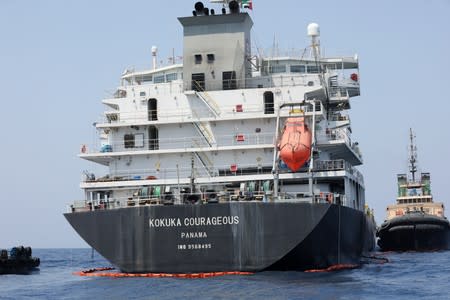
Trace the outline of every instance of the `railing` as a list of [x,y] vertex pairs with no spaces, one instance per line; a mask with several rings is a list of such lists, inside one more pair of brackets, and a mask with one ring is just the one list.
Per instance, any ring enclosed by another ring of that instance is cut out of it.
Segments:
[[196,94],[207,106],[216,117],[221,114],[220,113],[220,108],[214,99],[205,91],[204,86],[204,82],[202,83],[197,82],[199,81],[192,81],[193,85],[195,88]]
[[[190,122],[199,118],[214,118],[215,116],[211,110],[207,108],[195,108],[195,114],[191,108],[186,108],[184,109],[175,109],[168,111],[158,111],[157,116],[157,120],[149,120],[147,110],[133,111],[119,111],[111,110],[107,111],[98,119],[98,123],[113,124],[142,122],[153,121],[168,122],[172,120],[179,122]],[[264,112],[264,104],[253,105],[245,104],[243,113],[260,113]],[[221,107],[221,112],[225,112],[231,114],[235,114],[236,105],[225,105]]]
[[172,150],[187,150],[193,148],[214,148],[232,146],[245,146],[274,144],[274,134],[268,133],[254,133],[252,134],[240,133],[238,135],[242,135],[244,140],[238,140],[236,135],[226,135],[216,136],[216,143],[211,147],[204,138],[197,136],[174,138],[160,138],[157,140],[159,144],[158,149],[150,149],[149,145],[154,144],[155,139],[143,139],[143,147],[133,147],[125,148],[125,143],[124,139],[110,140],[108,145],[101,146],[95,145],[88,145],[80,151],[84,154],[101,153],[110,152],[137,151]]
[[291,201],[298,202],[340,204],[346,206],[350,206],[344,194],[340,194],[327,192],[319,192],[312,197],[301,192],[283,192],[279,193],[278,199],[274,200],[271,191],[265,191],[261,186],[257,189],[252,191],[248,190],[243,191],[239,189],[218,191],[202,191],[192,194],[179,193],[181,191],[154,194],[140,195],[138,189],[129,197],[112,197],[108,198],[76,201],[68,207],[68,212],[79,212],[86,211],[115,209],[127,207],[139,206],[172,204],[204,204],[222,202],[246,202],[250,201],[265,202],[279,202]]
[[339,113],[331,115],[330,120],[331,121],[349,121],[350,119],[348,115],[346,114]]
[[317,143],[319,145],[330,141],[334,141],[343,140],[346,145],[350,148],[358,155],[360,159],[362,159],[362,155],[359,148],[358,143],[354,142],[353,144],[350,137],[346,132],[345,129],[326,129],[325,132],[321,132],[316,135]]
[[[133,180],[152,180],[161,179],[163,180],[181,178],[189,178],[192,174],[192,167],[180,167],[178,168],[146,169],[118,170],[112,174],[105,175],[101,177],[96,177],[88,172],[85,172],[84,182],[105,182]],[[212,177],[233,176],[253,175],[264,174],[271,174],[272,170],[271,162],[257,165],[253,164],[225,165],[207,166],[208,170],[205,171],[205,166],[194,167],[194,173],[200,176]],[[359,171],[344,160],[337,160],[315,161],[313,172],[336,171],[345,170],[357,178],[363,184],[363,176]],[[309,170],[306,165],[296,173],[305,173]],[[280,174],[293,173],[286,169],[280,169]]]
[[342,140],[350,147],[351,147],[351,140],[348,134],[342,129],[326,129],[325,131],[321,131],[316,133],[316,139],[318,144],[325,142],[331,141]]
[[[84,182],[108,182],[134,180],[154,180],[159,179],[164,180],[182,178],[190,178],[193,171],[191,167],[180,167],[179,168],[141,169],[118,170],[111,174],[107,174],[100,177],[94,175],[87,172],[85,172]],[[227,165],[218,165],[210,167],[211,174],[205,172],[203,166],[194,167],[194,173],[208,177],[229,176],[251,175],[258,174],[270,174],[272,169],[269,162],[265,165],[267,166],[251,164],[238,164],[234,170],[233,164]]]
[[[226,80],[213,80],[203,81],[200,83],[205,85],[204,90],[208,91],[229,90],[247,88],[272,88],[279,87],[302,86],[318,86],[320,82],[317,74],[282,73],[278,73],[265,76],[250,77],[243,79],[242,78]],[[183,81],[184,86],[184,90],[193,90],[193,89],[198,81],[187,79]]]
[[331,100],[340,99],[348,99],[349,95],[346,87],[330,87],[328,91],[329,91],[329,95],[331,99]]
[[329,171],[344,170],[348,164],[344,160],[340,159],[338,160],[318,160],[314,161],[314,171]]

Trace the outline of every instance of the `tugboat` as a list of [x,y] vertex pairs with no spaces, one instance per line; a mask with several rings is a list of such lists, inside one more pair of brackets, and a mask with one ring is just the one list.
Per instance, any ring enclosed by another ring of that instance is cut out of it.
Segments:
[[93,248],[124,273],[190,273],[236,271],[301,270],[325,268],[339,264],[359,264],[362,255],[375,247],[375,223],[365,208],[364,178],[357,168],[364,160],[352,135],[349,113],[351,99],[360,95],[358,56],[326,57],[321,55],[318,23],[309,24],[307,32],[312,41],[311,45],[288,55],[264,56],[256,51],[252,55],[251,38],[252,20],[246,9],[251,9],[247,1],[210,1],[222,5],[217,9],[210,9],[201,2],[196,2],[191,16],[177,18],[183,28],[183,62],[163,66],[157,64],[157,47],[152,47],[153,68],[145,70],[126,70],[121,76],[121,84],[111,96],[102,102],[107,106],[102,121],[94,124],[100,136],[98,145],[81,145],[80,158],[108,167],[106,174],[92,174],[88,170],[81,184],[85,197],[70,205],[65,217],[78,234]]
[[420,179],[416,177],[417,167],[417,148],[414,143],[414,134],[410,128],[410,148],[409,169],[411,176],[409,179],[406,174],[397,174],[398,188],[397,204],[387,206],[387,219],[380,227],[377,232],[378,240],[378,244],[382,251],[420,251],[443,250],[450,249],[450,224],[444,214],[444,204],[433,201],[430,185],[430,173],[421,173]]
[[32,257],[32,251],[31,247],[26,247],[20,246],[18,247],[13,247],[8,254],[8,250],[4,249],[0,250],[0,274],[28,274],[33,271],[37,270],[40,264],[40,259],[36,257]]

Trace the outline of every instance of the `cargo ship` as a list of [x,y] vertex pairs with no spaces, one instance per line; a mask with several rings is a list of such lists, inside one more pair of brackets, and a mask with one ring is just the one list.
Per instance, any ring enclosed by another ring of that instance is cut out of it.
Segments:
[[415,175],[418,171],[417,162],[417,151],[414,140],[415,136],[410,128],[410,145],[409,170],[411,174],[409,178],[406,174],[401,174],[397,175],[398,193],[396,204],[387,206],[387,219],[380,227],[377,232],[378,239],[377,243],[382,251],[423,251],[446,250],[450,249],[450,225],[448,220],[445,216],[444,204],[440,202],[434,202],[431,192],[430,173],[421,173],[419,178]]
[[85,198],[69,205],[65,217],[78,234],[92,247],[123,272],[139,273],[146,272],[185,273],[233,271],[300,270],[323,268],[338,264],[358,264],[362,255],[374,249],[376,225],[366,206],[363,175],[356,168],[364,162],[357,143],[351,140],[350,98],[360,95],[359,61],[356,55],[345,57],[325,57],[321,55],[319,25],[310,23],[306,31],[312,44],[296,53],[268,57],[252,51],[251,40],[252,19],[249,14],[249,1],[211,1],[219,9],[210,9],[201,2],[196,2],[191,16],[177,18],[183,29],[183,50],[182,63],[177,63],[175,56],[170,65],[157,65],[158,47],[152,47],[153,67],[146,70],[126,70],[121,77],[121,83],[112,96],[101,101],[107,108],[100,122],[94,123],[100,136],[97,145],[81,145],[80,158],[107,167],[105,174],[97,174],[87,171],[81,183]]

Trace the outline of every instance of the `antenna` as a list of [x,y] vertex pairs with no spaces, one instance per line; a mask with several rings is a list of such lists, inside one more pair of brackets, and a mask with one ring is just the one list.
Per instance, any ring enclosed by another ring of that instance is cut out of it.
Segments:
[[417,171],[417,148],[414,142],[415,135],[414,135],[412,130],[410,127],[410,156],[409,160],[410,164],[409,168],[412,175],[412,179],[414,183],[415,181],[415,174]]
[[153,69],[154,71],[157,67],[157,50],[158,50],[156,46],[152,46],[151,50],[153,59]]

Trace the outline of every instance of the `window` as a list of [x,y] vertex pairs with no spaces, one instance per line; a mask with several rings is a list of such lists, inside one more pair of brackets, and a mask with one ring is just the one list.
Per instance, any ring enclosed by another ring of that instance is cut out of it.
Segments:
[[135,146],[135,136],[132,134],[125,134],[124,137],[124,147],[127,148],[134,148]]
[[154,83],[164,83],[165,81],[165,76],[163,75],[157,75],[159,76],[155,76],[153,80]]
[[304,65],[291,65],[290,67],[290,71],[293,73],[306,73],[306,66]]
[[282,73],[286,72],[286,65],[274,65],[270,67],[270,73]]
[[149,150],[155,150],[159,149],[158,133],[158,129],[154,126],[149,126],[148,133],[149,131]]
[[274,96],[272,92],[270,91],[268,91],[264,93],[264,114],[274,114]]
[[179,74],[175,73],[169,73],[171,74],[167,74],[166,77],[166,81],[169,82],[176,80],[177,80],[177,75]]
[[201,64],[202,62],[202,56],[201,54],[197,54],[193,57],[195,57],[195,64]]
[[308,65],[307,68],[307,73],[319,73],[319,67],[317,66],[312,65]]
[[223,90],[227,90],[236,89],[237,85],[236,84],[236,72],[234,71],[229,71],[227,72],[223,72],[222,76],[223,84]]
[[213,54],[207,54],[207,62],[209,63],[213,63],[215,59],[215,55]]
[[152,75],[144,74],[146,75],[136,75],[135,79],[138,83],[145,82],[151,82],[152,80]]
[[153,121],[158,120],[157,113],[157,99],[152,98],[148,100],[148,119],[149,121]]
[[205,74],[203,73],[196,73],[192,74],[192,82],[191,86],[192,90],[199,91],[204,91],[205,89]]

